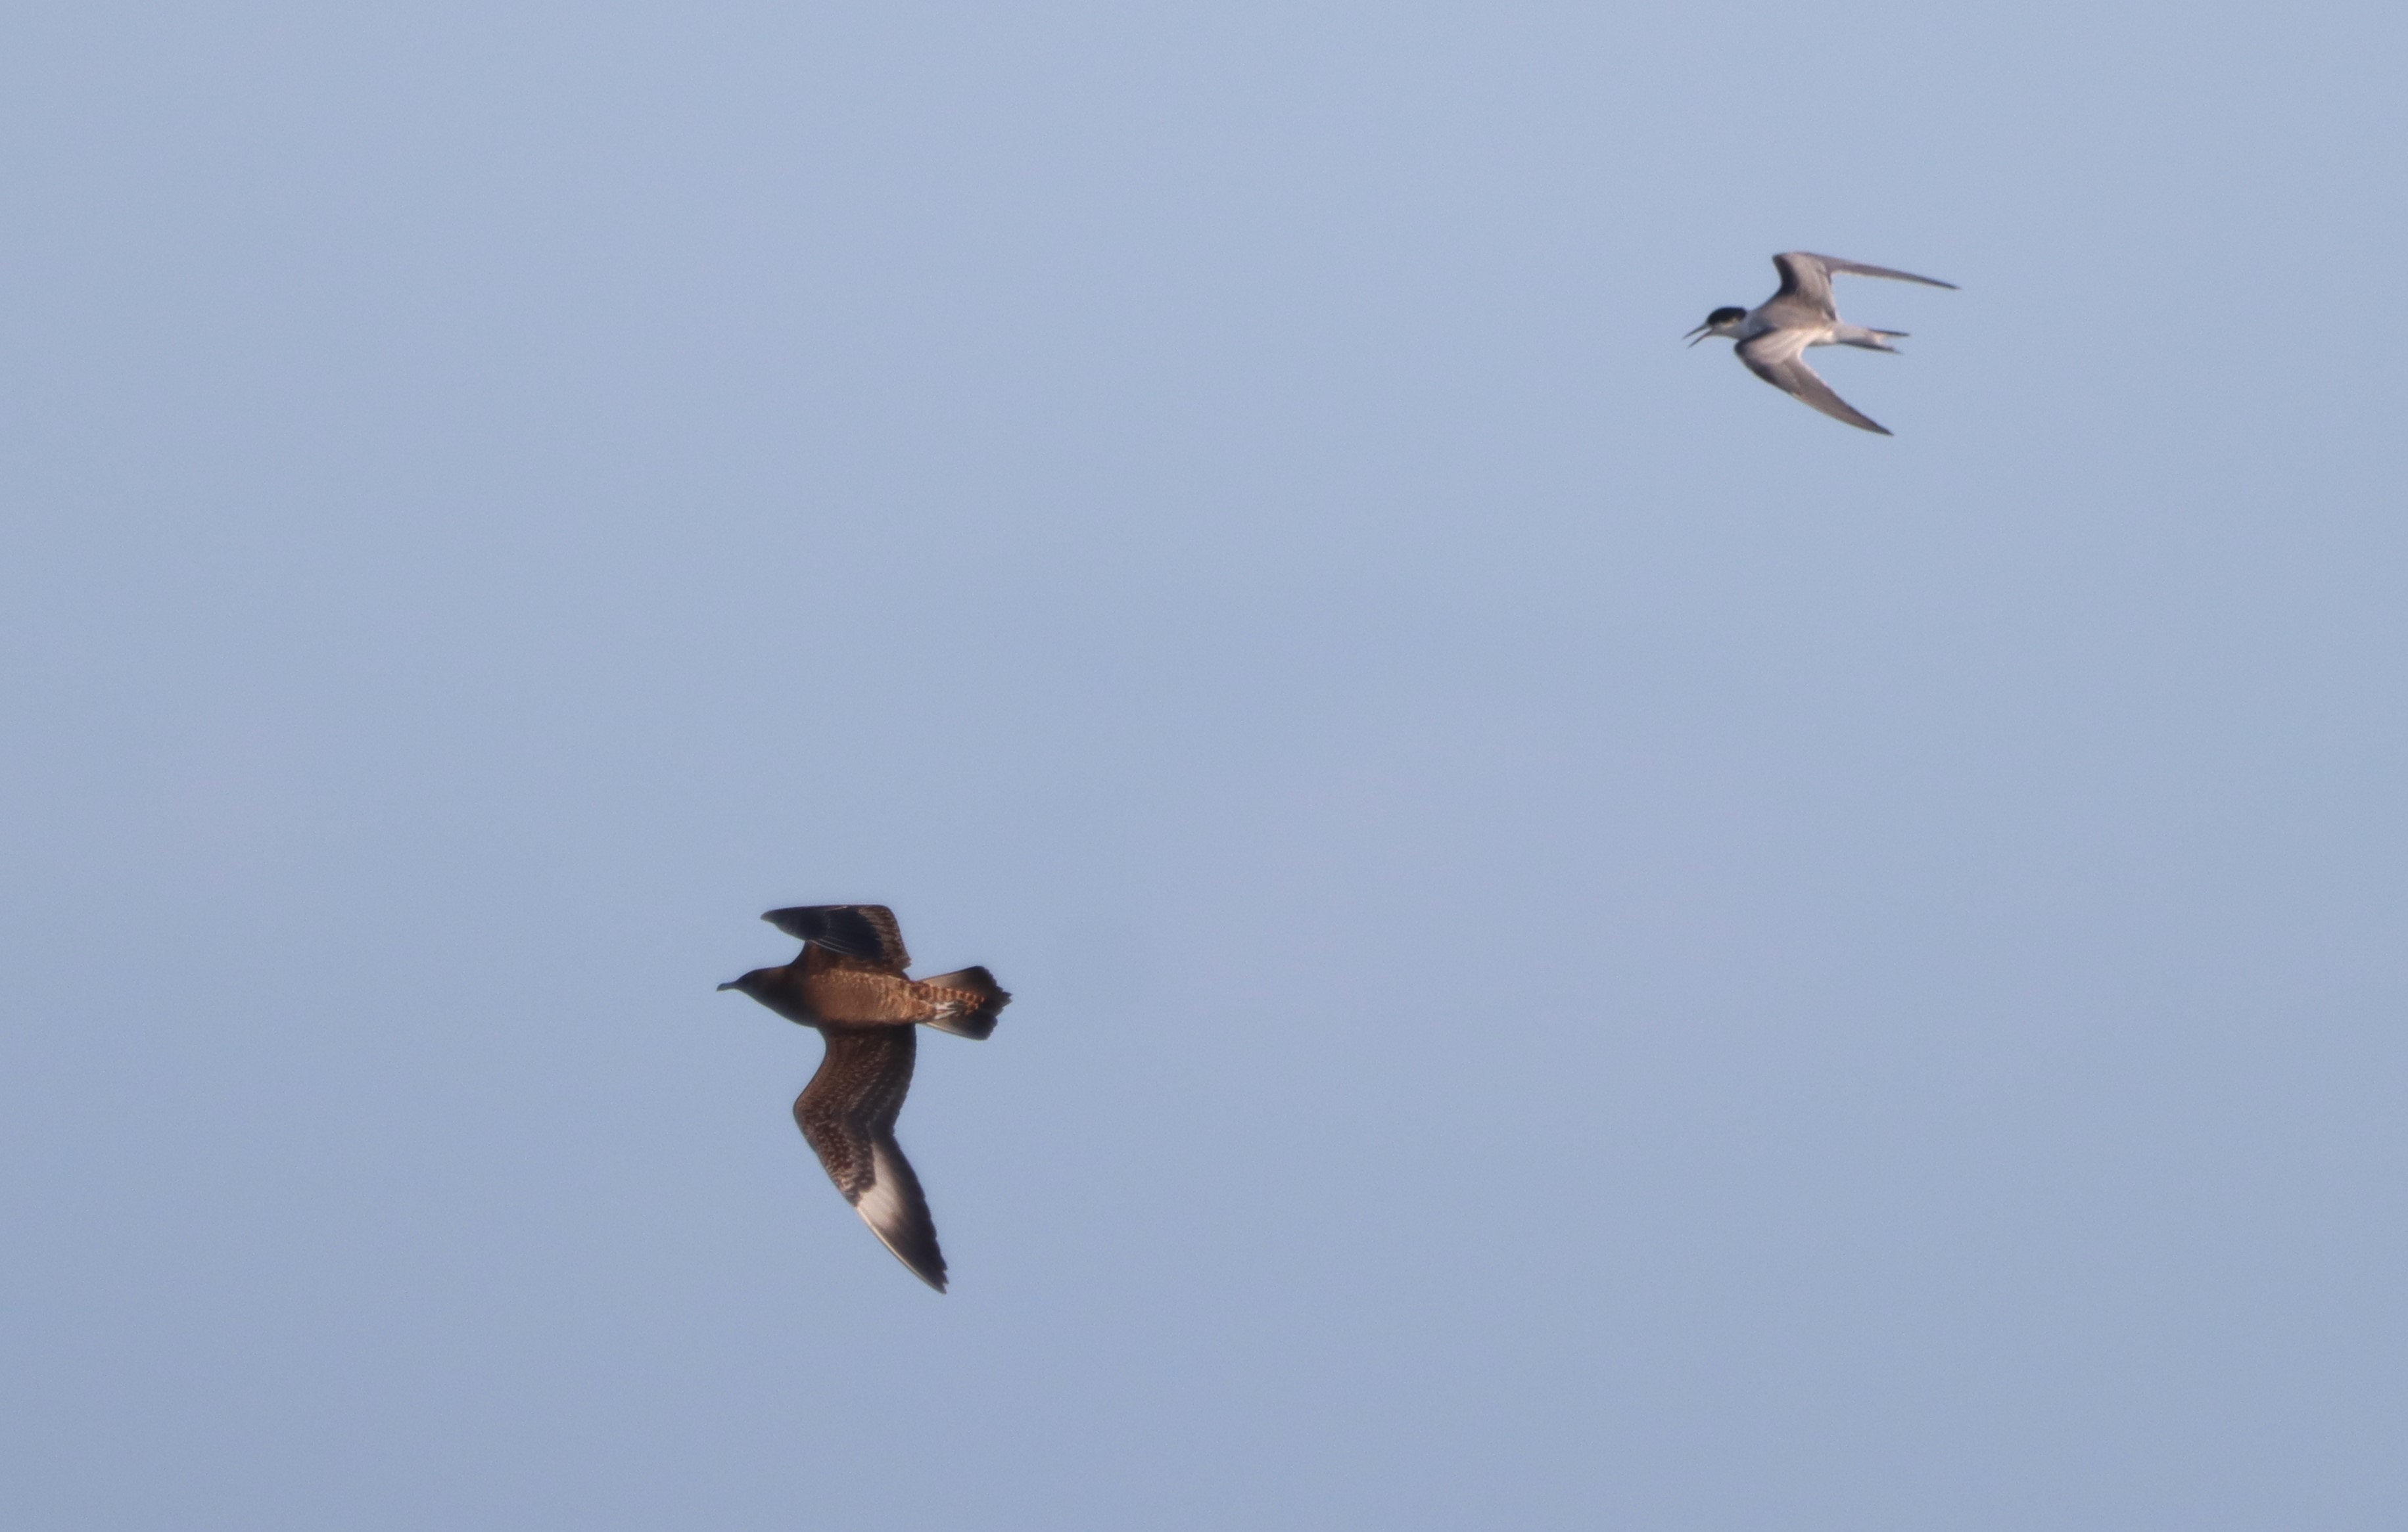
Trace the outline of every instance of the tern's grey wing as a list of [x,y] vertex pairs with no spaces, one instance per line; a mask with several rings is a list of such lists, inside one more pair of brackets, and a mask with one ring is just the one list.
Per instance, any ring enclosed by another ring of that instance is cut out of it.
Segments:
[[1837,318],[1825,258],[1806,252],[1783,252],[1771,258],[1782,279],[1780,288],[1764,308],[1795,308],[1804,305],[1818,312],[1823,319]]
[[1774,331],[1741,343],[1734,349],[1740,359],[1760,378],[1821,412],[1856,426],[1882,435],[1893,434],[1843,401],[1803,360],[1803,336],[1796,331]]
[[825,1028],[826,1053],[820,1068],[795,1103],[795,1118],[836,1185],[882,1243],[917,1275],[941,1293],[947,1271],[923,1190],[894,1137],[894,1125],[908,1091],[915,1059],[916,1027],[901,1026],[870,1029]]
[[1785,279],[1789,268],[1784,262],[1813,263],[1818,265],[1823,274],[1823,290],[1828,295],[1828,274],[1845,273],[1908,281],[1955,290],[1956,284],[1895,269],[1805,252],[1790,252],[1775,257],[1776,265],[1783,268]]

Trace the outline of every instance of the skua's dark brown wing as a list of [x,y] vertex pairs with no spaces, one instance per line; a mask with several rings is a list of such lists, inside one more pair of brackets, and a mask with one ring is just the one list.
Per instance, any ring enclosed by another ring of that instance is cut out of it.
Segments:
[[901,976],[910,966],[910,957],[891,910],[883,906],[839,905],[780,909],[766,912],[762,917],[790,936],[875,969]]
[[826,1052],[820,1068],[794,1104],[796,1120],[834,1182],[881,1241],[917,1275],[941,1293],[945,1287],[946,1267],[922,1187],[894,1137],[894,1126],[909,1089],[915,1058],[916,1028],[908,1025],[865,1029],[825,1027]]

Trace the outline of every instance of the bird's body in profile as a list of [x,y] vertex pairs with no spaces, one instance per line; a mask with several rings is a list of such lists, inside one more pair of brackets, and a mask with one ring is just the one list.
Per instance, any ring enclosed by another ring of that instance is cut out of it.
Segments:
[[1810,347],[1841,344],[1897,354],[1887,341],[1904,337],[1904,333],[1865,328],[1839,320],[1829,281],[1832,275],[1844,272],[1954,289],[1954,284],[1901,271],[1794,251],[1772,257],[1783,281],[1775,294],[1752,311],[1732,307],[1717,308],[1691,334],[1691,345],[1709,337],[1733,338],[1738,358],[1759,377],[1825,414],[1869,431],[1890,436],[1886,429],[1846,404],[1802,359]]
[[806,944],[793,964],[753,970],[718,988],[744,992],[787,1020],[820,1030],[826,1045],[823,1064],[794,1104],[796,1123],[838,1189],[890,1252],[939,1292],[945,1290],[945,1265],[924,1195],[893,1134],[910,1081],[920,1024],[980,1040],[989,1036],[1010,997],[982,966],[916,981],[905,977],[910,959],[892,912],[883,906],[823,906],[773,909],[762,917]]

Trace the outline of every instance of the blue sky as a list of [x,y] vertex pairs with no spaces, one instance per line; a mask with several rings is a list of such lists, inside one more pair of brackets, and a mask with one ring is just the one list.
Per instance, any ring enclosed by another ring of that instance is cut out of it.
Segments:
[[[8,556],[1,560],[0,1427],[13,1524],[104,1527],[2386,1527],[2405,1496],[2408,862],[2403,380],[2383,314],[2408,229],[2400,13],[2381,7],[926,6],[21,6],[0,26],[0,423]],[[954,1267],[939,1299],[882,1253],[828,1185],[786,1115],[818,1042],[714,983],[790,952],[760,909],[853,899],[893,905],[924,972],[985,962],[1018,996],[990,1042],[928,1037],[902,1126]],[[1816,364],[1895,439],[1846,430],[1679,337],[1716,305],[1760,301],[1784,248],[1904,266],[1961,292],[1843,279],[1842,311],[1913,339]]]

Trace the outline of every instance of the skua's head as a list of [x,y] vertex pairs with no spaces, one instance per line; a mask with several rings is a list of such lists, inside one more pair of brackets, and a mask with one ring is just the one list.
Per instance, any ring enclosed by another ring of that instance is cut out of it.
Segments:
[[1706,338],[1729,336],[1735,332],[1749,311],[1736,307],[1722,307],[1712,311],[1703,324],[1689,333],[1687,336],[1692,346]]
[[736,990],[757,997],[766,980],[773,970],[767,969],[753,969],[735,980],[717,985],[719,991]]

